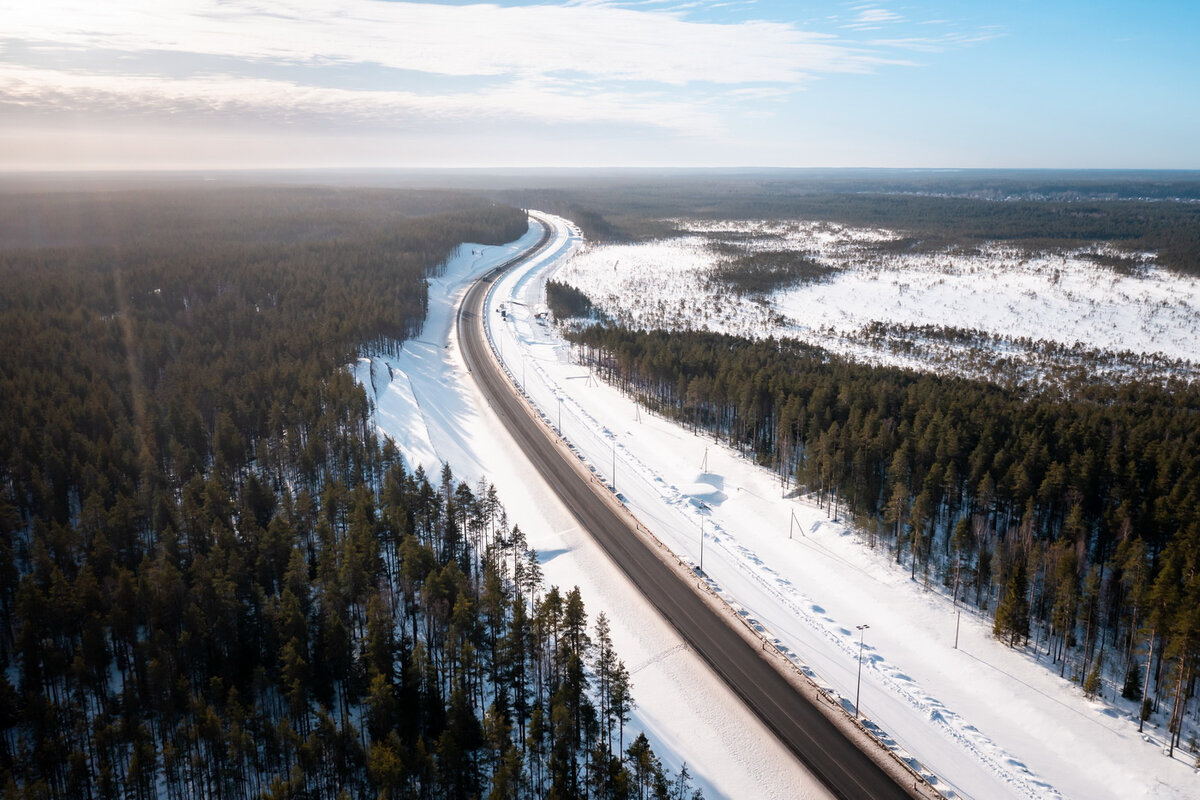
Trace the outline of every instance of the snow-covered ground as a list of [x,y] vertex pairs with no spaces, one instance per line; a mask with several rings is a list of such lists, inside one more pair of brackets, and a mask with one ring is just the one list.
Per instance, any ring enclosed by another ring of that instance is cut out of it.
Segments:
[[[1152,253],[1125,254],[1103,243],[1069,252],[1033,253],[995,243],[971,252],[885,253],[876,246],[900,237],[895,232],[814,222],[675,221],[680,237],[639,244],[587,246],[555,278],[584,291],[605,313],[632,326],[705,329],[743,336],[785,336],[801,339],[868,362],[928,368],[932,361],[966,374],[981,374],[967,349],[904,334],[905,350],[888,349],[886,339],[863,335],[874,321],[893,326],[934,326],[987,333],[1007,364],[1044,364],[1049,344],[1060,367],[1076,366],[1083,357],[1100,353],[1103,368],[1158,375],[1171,370],[1195,376],[1200,354],[1195,333],[1200,327],[1200,281],[1159,268]],[[739,295],[708,278],[722,257],[712,245],[716,241],[745,252],[790,252],[838,270],[829,279],[775,292],[769,298]],[[1131,268],[1120,272],[1097,262],[1116,257]],[[1143,357],[1155,355],[1168,363],[1146,362]]]
[[[807,502],[783,497],[776,477],[722,447],[645,412],[571,362],[567,345],[537,317],[545,282],[580,244],[567,223],[557,219],[555,252],[503,280],[492,293],[488,318],[496,344],[517,384],[541,407],[547,424],[558,428],[616,488],[639,519],[682,557],[700,563],[715,590],[759,625],[773,642],[850,707],[854,704],[862,630],[861,710],[901,748],[941,777],[946,793],[975,798],[1195,798],[1200,782],[1186,752],[1164,757],[1156,728],[1142,738],[1132,717],[1107,701],[1086,701],[1079,689],[1030,657],[992,640],[989,623],[964,609],[956,640],[957,613],[946,598],[915,583],[882,552],[869,550],[855,532]],[[685,760],[711,797],[820,797],[811,779],[686,649],[545,488],[477,394],[451,340],[451,306],[469,279],[497,263],[517,245],[502,248],[465,247],[430,289],[430,316],[419,342],[406,342],[401,357],[360,362],[358,374],[375,398],[381,430],[394,437],[408,461],[438,470],[443,459],[469,481],[483,476],[497,485],[512,520],[520,524],[544,558],[548,582],[581,586],[592,615],[603,609],[614,621],[614,638],[634,677],[641,725],[671,767]]]
[[[362,358],[354,370],[375,405],[378,430],[394,440],[409,466],[420,464],[433,476],[448,462],[458,478],[475,485],[480,478],[496,485],[511,524],[519,525],[541,557],[546,582],[566,588],[579,585],[592,620],[602,610],[611,620],[613,641],[631,673],[637,707],[628,728],[645,731],[656,752],[675,773],[684,762],[708,798],[827,798],[828,794],[685,645],[674,630],[660,618],[542,482],[478,392],[464,366],[453,336],[453,309],[470,281],[537,239],[532,232],[518,242],[498,247],[464,244],[439,277],[430,281],[429,314],[420,336],[405,343],[399,356]],[[539,263],[543,268],[556,264],[578,246],[578,239],[564,221],[556,221],[554,247]]]
[[966,797],[1181,798],[1196,796],[1200,781],[1186,752],[1168,760],[1162,753],[1157,730],[1143,739],[1128,711],[1103,700],[1087,701],[1078,687],[1037,661],[992,639],[989,622],[963,610],[955,649],[957,612],[945,597],[909,580],[907,569],[896,569],[885,552],[869,550],[855,531],[830,519],[813,504],[783,497],[776,477],[728,450],[644,411],[570,361],[568,345],[536,318],[545,282],[564,260],[511,273],[493,292],[492,305],[505,304],[507,319],[489,312],[494,337],[515,379],[541,408],[546,418],[611,481],[640,520],[677,553],[699,564],[702,532],[704,572],[726,600],[756,620],[781,649],[852,705],[856,689],[860,625],[864,625],[861,700],[862,711],[909,753],[941,777],[954,793]]

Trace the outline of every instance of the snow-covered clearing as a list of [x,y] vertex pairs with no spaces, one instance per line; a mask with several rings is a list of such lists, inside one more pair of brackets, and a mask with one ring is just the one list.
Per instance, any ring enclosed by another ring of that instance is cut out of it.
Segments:
[[[592,620],[602,610],[610,618],[615,646],[631,672],[637,709],[625,735],[629,742],[639,729],[646,732],[656,752],[675,773],[684,762],[708,797],[826,798],[827,793],[740,703],[656,613],[546,487],[479,394],[462,361],[453,337],[454,307],[471,281],[537,239],[533,231],[520,241],[499,247],[464,244],[439,277],[430,280],[428,318],[418,339],[405,342],[399,356],[362,358],[354,371],[374,403],[379,431],[391,437],[410,466],[422,465],[433,476],[448,462],[458,478],[474,485],[480,478],[496,485],[511,524],[519,525],[540,555],[547,585],[580,586]],[[579,241],[564,221],[555,221],[555,245],[539,265],[548,267],[573,252]]]
[[[1200,359],[1195,332],[1200,328],[1200,281],[1158,268],[1152,253],[1124,254],[1103,243],[1069,252],[1033,253],[995,243],[970,252],[888,253],[878,245],[899,239],[899,233],[812,222],[677,222],[681,237],[639,244],[586,246],[555,278],[582,290],[609,316],[636,327],[693,328],[753,337],[784,336],[800,339],[872,363],[889,363],[928,369],[932,362],[965,374],[984,374],[971,347],[934,337],[868,335],[872,322],[903,328],[938,327],[983,334],[1006,368],[1072,368],[1087,360],[1088,369],[1160,375],[1171,371],[1197,377]],[[713,242],[745,252],[793,253],[838,270],[827,279],[773,292],[770,296],[740,295],[708,279],[721,257]],[[1128,265],[1124,272],[1099,264],[1107,258]]]

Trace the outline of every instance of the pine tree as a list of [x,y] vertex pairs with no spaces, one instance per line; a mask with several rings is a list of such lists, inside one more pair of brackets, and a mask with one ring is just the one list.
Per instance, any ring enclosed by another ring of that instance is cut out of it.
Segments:
[[1099,692],[1101,688],[1100,663],[1098,660],[1085,677],[1082,687],[1086,697],[1090,699],[1094,698]]
[[1008,575],[997,607],[992,633],[1001,640],[1006,640],[1010,647],[1015,647],[1018,641],[1027,641],[1029,634],[1029,603],[1027,594],[1028,590],[1025,559],[1017,558],[1014,563],[1009,565]]
[[1125,679],[1122,687],[1121,696],[1126,699],[1140,701],[1142,697],[1142,668],[1135,662],[1130,665],[1126,673]]
[[593,671],[596,677],[596,687],[599,716],[606,748],[611,747],[612,721],[611,710],[612,706],[611,691],[613,674],[616,664],[616,653],[612,642],[609,622],[604,612],[600,612],[596,619],[596,646],[594,652]]
[[611,713],[618,726],[618,751],[624,751],[623,738],[625,724],[629,721],[632,712],[636,705],[632,695],[632,686],[629,673],[622,660],[618,660],[611,674],[610,693]]

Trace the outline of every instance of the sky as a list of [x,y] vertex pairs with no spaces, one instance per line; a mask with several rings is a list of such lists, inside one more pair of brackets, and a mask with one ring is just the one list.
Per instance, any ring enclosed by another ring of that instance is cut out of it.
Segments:
[[505,0],[495,3],[272,0],[0,0],[0,170],[169,169],[304,167],[799,167],[1200,169],[1200,46],[1200,4],[1192,0],[1051,0],[867,2],[760,0]]

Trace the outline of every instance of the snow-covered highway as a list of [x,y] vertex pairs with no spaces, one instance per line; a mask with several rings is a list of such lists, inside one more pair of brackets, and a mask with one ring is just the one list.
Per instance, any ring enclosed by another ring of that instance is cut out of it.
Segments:
[[[869,549],[855,532],[802,499],[783,498],[777,478],[710,440],[641,411],[630,401],[571,362],[568,345],[536,317],[543,283],[579,244],[567,222],[559,220],[555,244],[533,263],[504,277],[493,294],[487,322],[513,377],[542,409],[545,424],[558,428],[605,481],[612,480],[636,516],[683,559],[698,563],[704,526],[704,570],[716,590],[848,706],[854,704],[860,624],[869,624],[863,643],[861,706],[899,747],[940,777],[943,790],[974,798],[1185,798],[1194,796],[1196,773],[1186,760],[1164,758],[1153,737],[1143,742],[1133,721],[1106,702],[1087,701],[1075,685],[990,637],[990,624],[963,611],[958,647],[954,648],[956,615],[948,600],[893,568],[887,554]],[[590,607],[623,622],[614,639],[632,671],[640,707],[636,721],[673,768],[684,760],[710,796],[815,797],[823,793],[759,722],[750,717],[666,623],[643,611],[646,602],[575,522],[520,454],[466,374],[451,335],[453,303],[469,282],[537,238],[533,235],[503,248],[466,246],[430,288],[430,315],[418,342],[406,342],[399,358],[377,359],[374,384],[364,361],[358,373],[376,402],[379,427],[394,438],[408,461],[436,471],[446,460],[462,478],[495,482],[508,511],[543,556],[547,581],[581,586]],[[505,319],[494,310],[502,302],[510,312]]]
[[[493,282],[491,272],[469,289],[458,316],[457,338],[472,375],[521,448],[568,509],[653,605],[742,700],[822,781],[836,796],[846,798],[909,798],[894,778],[859,748],[870,741],[855,742],[788,681],[786,666],[782,672],[760,646],[740,632],[741,625],[711,605],[659,554],[659,549],[640,533],[639,526],[564,444],[529,412],[506,375],[494,361],[481,318],[485,297]],[[535,223],[550,230],[551,222],[535,217]],[[892,769],[901,780],[904,772]]]
[[528,395],[606,482],[613,480],[629,509],[677,555],[698,564],[704,531],[704,570],[714,589],[849,708],[855,703],[860,624],[867,624],[863,649],[861,704],[865,715],[907,756],[937,776],[945,793],[974,798],[1193,798],[1197,779],[1191,756],[1177,749],[1175,759],[1165,758],[1155,733],[1143,738],[1131,716],[1104,699],[1088,700],[1077,686],[1023,652],[1011,649],[991,637],[991,623],[963,609],[955,648],[957,613],[948,597],[895,567],[888,548],[870,549],[864,536],[803,498],[784,497],[777,477],[710,439],[638,409],[635,403],[572,362],[569,346],[536,316],[544,284],[567,260],[560,257],[513,271],[495,288],[492,303],[510,308],[507,320],[488,312],[498,348]]
[[[436,471],[449,462],[460,480],[493,482],[504,504],[510,524],[520,525],[532,547],[539,551],[546,584],[580,587],[591,617],[602,611],[610,618],[614,643],[632,675],[636,708],[627,731],[644,731],[662,760],[676,772],[684,762],[707,798],[767,798],[817,800],[832,797],[684,642],[672,626],[662,619],[573,518],[520,451],[472,381],[453,338],[454,308],[471,282],[538,240],[536,230],[520,240],[498,248],[465,244],[441,275],[430,280],[428,317],[419,337],[405,342],[399,355],[363,357],[354,370],[373,402],[380,432],[392,438],[408,463]],[[558,238],[541,258],[554,262],[575,247],[571,237]]]

